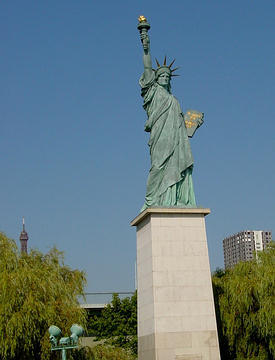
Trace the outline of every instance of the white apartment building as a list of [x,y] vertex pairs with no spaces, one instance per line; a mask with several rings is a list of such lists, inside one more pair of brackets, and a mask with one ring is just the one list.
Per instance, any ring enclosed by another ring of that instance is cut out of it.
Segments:
[[225,269],[232,267],[241,261],[248,261],[252,259],[255,251],[257,256],[257,251],[262,251],[266,248],[267,244],[272,241],[272,232],[265,230],[245,230],[229,236],[223,240],[224,261]]

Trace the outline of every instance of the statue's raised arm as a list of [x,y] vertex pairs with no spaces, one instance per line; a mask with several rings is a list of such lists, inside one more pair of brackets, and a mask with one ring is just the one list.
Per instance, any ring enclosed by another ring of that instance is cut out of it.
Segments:
[[138,19],[139,20],[138,29],[140,33],[140,36],[143,48],[143,54],[144,72],[145,80],[147,80],[151,77],[153,72],[152,67],[152,63],[150,51],[150,41],[148,33],[148,31],[150,28],[150,26],[146,19],[142,14]]

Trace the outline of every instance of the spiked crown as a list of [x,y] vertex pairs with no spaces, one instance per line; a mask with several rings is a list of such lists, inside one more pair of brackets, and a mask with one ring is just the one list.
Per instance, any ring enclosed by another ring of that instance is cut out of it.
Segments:
[[156,58],[156,62],[157,66],[156,73],[156,78],[157,78],[162,74],[166,72],[167,73],[172,77],[173,76],[180,76],[172,73],[180,68],[177,68],[179,67],[172,69],[172,65],[174,64],[175,60],[175,59],[172,61],[170,65],[167,65],[166,62],[166,57],[165,55],[162,67]]

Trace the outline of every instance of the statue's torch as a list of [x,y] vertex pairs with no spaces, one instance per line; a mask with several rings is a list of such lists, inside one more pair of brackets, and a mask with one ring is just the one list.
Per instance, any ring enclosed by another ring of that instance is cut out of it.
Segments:
[[141,38],[141,39],[143,46],[144,50],[148,50],[149,44],[148,29],[149,31],[150,27],[149,23],[148,23],[146,18],[142,15],[138,18],[138,20],[139,22],[137,27],[141,35],[143,35]]

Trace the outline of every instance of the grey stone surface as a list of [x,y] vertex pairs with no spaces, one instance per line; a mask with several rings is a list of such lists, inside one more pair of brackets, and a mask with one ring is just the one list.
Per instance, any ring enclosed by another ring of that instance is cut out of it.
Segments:
[[220,360],[213,296],[204,216],[209,213],[209,209],[170,209],[151,209],[146,210],[133,220],[132,225],[137,226],[137,263],[138,285],[138,326],[139,348],[139,360],[150,359],[164,360],[185,359]]

